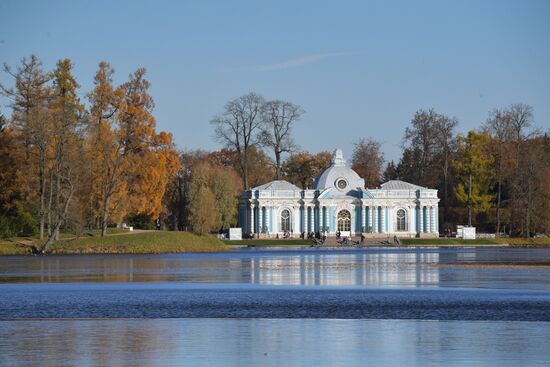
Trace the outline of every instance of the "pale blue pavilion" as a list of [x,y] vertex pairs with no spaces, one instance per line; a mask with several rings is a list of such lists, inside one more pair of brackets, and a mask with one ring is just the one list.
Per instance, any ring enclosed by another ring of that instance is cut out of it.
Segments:
[[303,233],[323,233],[330,237],[339,232],[344,236],[356,236],[363,232],[367,237],[386,237],[396,235],[400,237],[438,237],[438,205],[439,201],[436,190],[397,180],[389,181],[374,189],[365,188],[365,180],[347,165],[341,150],[336,149],[331,164],[315,181],[313,189],[303,189],[283,180],[276,180],[243,192],[239,204],[239,224],[244,233],[264,237],[288,234],[292,237],[297,237]]

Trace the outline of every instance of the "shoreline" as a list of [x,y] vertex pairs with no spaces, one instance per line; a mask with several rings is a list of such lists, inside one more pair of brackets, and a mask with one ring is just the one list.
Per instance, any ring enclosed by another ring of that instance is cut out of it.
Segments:
[[[93,236],[74,238],[66,237],[54,244],[46,255],[120,255],[141,254],[145,255],[189,253],[202,253],[206,252],[217,253],[226,252],[241,248],[254,248],[277,249],[304,248],[335,250],[381,248],[395,249],[430,248],[493,248],[497,247],[508,248],[550,248],[550,238],[525,239],[517,238],[468,240],[456,239],[403,239],[400,245],[391,244],[383,241],[375,242],[371,239],[366,240],[363,245],[341,245],[331,242],[325,245],[317,246],[310,240],[296,239],[258,239],[236,240],[220,240],[212,236],[201,236],[187,232],[165,231],[138,231],[132,232],[117,232],[109,234],[105,237]],[[15,240],[0,241],[0,256],[28,256],[32,255],[26,245],[37,244],[37,240],[25,239],[18,239],[23,244],[17,244]]]

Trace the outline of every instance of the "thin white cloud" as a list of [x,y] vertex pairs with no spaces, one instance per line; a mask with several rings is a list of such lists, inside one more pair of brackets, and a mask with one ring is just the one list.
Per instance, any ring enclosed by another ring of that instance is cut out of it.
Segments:
[[287,69],[305,66],[325,59],[340,56],[358,54],[355,52],[336,52],[334,53],[321,53],[312,55],[308,55],[286,61],[280,63],[270,64],[248,67],[232,68],[228,68],[218,69],[218,71],[225,72],[233,72],[237,71],[244,72],[264,72]]
[[324,59],[333,57],[354,54],[351,52],[339,52],[335,53],[325,53],[310,55],[305,56],[290,60],[280,63],[257,66],[254,71],[262,72],[269,71],[286,69],[304,66],[310,64],[320,61]]

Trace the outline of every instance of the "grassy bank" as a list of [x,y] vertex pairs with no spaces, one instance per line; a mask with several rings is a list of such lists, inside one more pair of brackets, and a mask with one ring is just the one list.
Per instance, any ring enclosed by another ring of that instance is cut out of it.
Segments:
[[[220,252],[229,251],[229,248],[221,241],[215,238],[208,236],[200,236],[186,232],[151,231],[153,232],[135,233],[130,232],[123,234],[119,234],[102,237],[89,237],[81,238],[69,241],[61,241],[53,244],[50,248],[49,254],[147,254],[193,252]],[[14,243],[5,242],[0,245],[0,255],[17,255],[29,254],[29,249],[19,246]]]
[[506,243],[514,247],[550,247],[550,237],[541,237],[537,238],[500,238],[496,240],[502,243]]
[[247,246],[259,246],[257,247],[266,246],[303,246],[308,245],[309,247],[312,243],[312,240],[294,239],[250,239],[246,240],[224,240],[223,242],[228,245]]
[[412,239],[402,239],[401,242],[404,245],[496,245],[502,244],[494,239],[486,239],[484,238],[468,240],[470,239],[450,238],[421,238],[419,239],[416,238]]

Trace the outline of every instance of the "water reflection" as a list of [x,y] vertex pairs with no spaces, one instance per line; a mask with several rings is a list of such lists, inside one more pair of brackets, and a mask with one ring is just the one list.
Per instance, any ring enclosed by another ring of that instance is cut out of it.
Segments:
[[2,366],[29,365],[115,365],[150,366],[154,365],[231,366],[280,366],[292,361],[292,365],[313,366],[343,366],[376,365],[392,366],[461,365],[494,366],[545,365],[550,358],[546,342],[550,336],[548,323],[514,322],[470,322],[466,321],[428,322],[409,320],[261,320],[250,319],[230,320],[209,319],[131,320],[83,320],[7,321],[0,322],[0,353]]
[[368,285],[373,286],[384,285],[415,286],[436,284],[439,280],[439,268],[431,266],[439,261],[439,253],[362,253],[360,254],[319,254],[272,258],[253,258],[250,263],[251,269],[251,282],[256,284],[273,285],[320,285],[337,286]]
[[0,257],[0,283],[29,282],[43,283],[90,282],[147,282],[242,283],[269,285],[365,286],[384,287],[468,286],[476,281],[476,287],[521,287],[550,288],[550,267],[512,269],[506,268],[483,269],[434,266],[440,264],[454,264],[462,262],[476,263],[510,261],[526,263],[550,259],[550,249],[529,249],[497,248],[433,249],[378,249],[335,251],[309,249],[303,250],[244,250],[220,254],[196,254],[101,256]]

